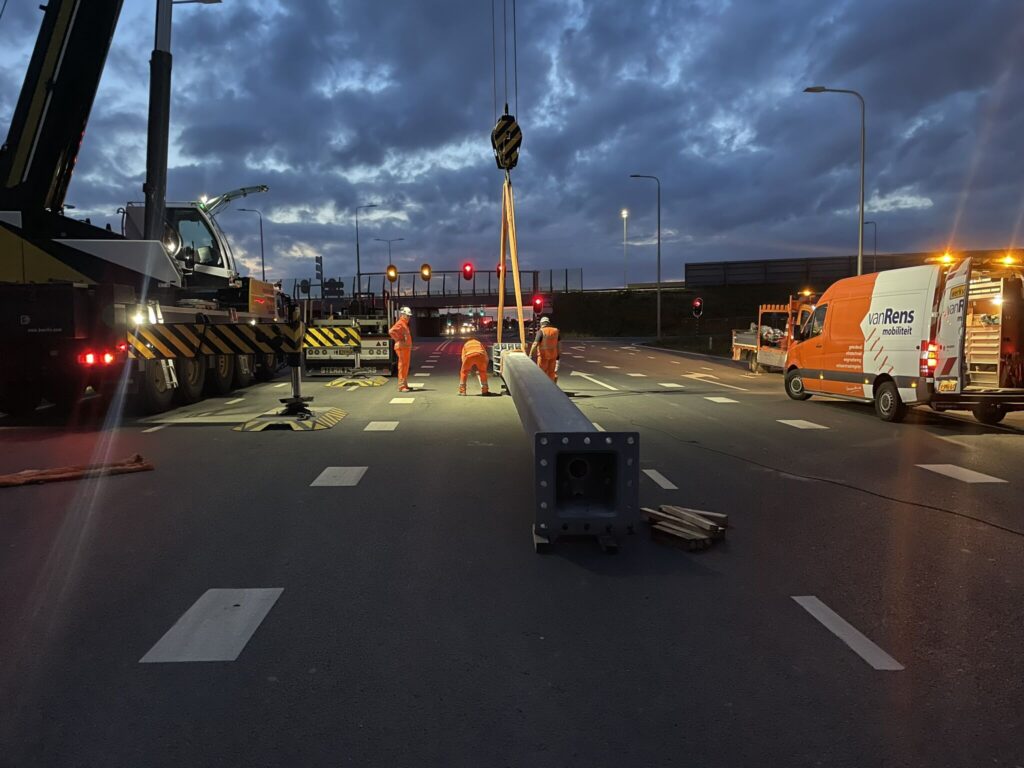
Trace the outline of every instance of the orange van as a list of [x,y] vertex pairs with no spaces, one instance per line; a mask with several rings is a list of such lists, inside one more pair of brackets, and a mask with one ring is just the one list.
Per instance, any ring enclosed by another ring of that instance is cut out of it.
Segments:
[[877,415],[885,421],[902,421],[908,406],[927,405],[936,410],[971,410],[979,421],[990,424],[999,423],[1008,411],[1024,410],[1024,276],[1017,258],[1009,255],[972,265],[972,259],[936,263],[843,279],[827,288],[804,323],[795,333],[785,361],[785,389],[790,398],[801,401],[817,395],[874,403]]

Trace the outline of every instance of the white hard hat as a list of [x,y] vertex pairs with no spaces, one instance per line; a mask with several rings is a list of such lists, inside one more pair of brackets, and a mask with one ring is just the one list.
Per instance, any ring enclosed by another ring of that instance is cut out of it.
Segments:
[[411,308],[407,306],[403,306],[400,310],[400,314],[409,317],[413,315]]
[[540,319],[540,324],[541,326],[545,326],[550,324],[550,319],[545,316]]

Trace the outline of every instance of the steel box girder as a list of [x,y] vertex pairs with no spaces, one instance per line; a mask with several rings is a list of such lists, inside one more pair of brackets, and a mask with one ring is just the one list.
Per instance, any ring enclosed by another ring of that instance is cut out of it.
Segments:
[[543,373],[525,354],[505,351],[502,356],[502,377],[512,397],[524,429],[533,442],[535,505],[534,514],[537,531],[553,538],[569,535],[604,535],[624,532],[639,521],[639,434],[635,432],[599,432],[562,390]]

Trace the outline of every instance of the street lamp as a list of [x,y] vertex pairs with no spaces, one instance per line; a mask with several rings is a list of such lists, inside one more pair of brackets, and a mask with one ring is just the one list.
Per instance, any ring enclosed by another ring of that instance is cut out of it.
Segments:
[[389,239],[375,238],[375,241],[383,242],[387,243],[388,247],[388,263],[391,264],[392,262],[391,251],[391,244],[394,242],[403,241],[405,238],[397,238]]
[[356,206],[355,211],[356,248],[357,274],[357,297],[361,290],[361,269],[360,252],[359,229],[359,210],[363,209],[376,208],[378,204],[368,204],[366,205]]
[[857,275],[863,274],[863,245],[864,211],[865,162],[866,114],[866,106],[863,96],[855,90],[830,88],[823,86],[814,86],[803,89],[805,93],[841,93],[855,96],[860,101],[861,111],[861,126],[860,149],[861,156],[860,173],[859,220],[858,239]]
[[149,93],[146,178],[143,187],[145,198],[144,227],[144,238],[148,240],[162,239],[166,194],[170,109],[171,75],[172,64],[171,47],[172,5],[189,3],[216,4],[222,0],[157,0],[155,23],[155,40],[150,65],[150,89]]
[[[261,252],[261,280],[266,281],[265,268],[264,241],[262,214],[258,209],[240,208],[237,210],[244,212],[254,212],[258,214],[259,218],[259,225]],[[179,0],[182,2],[198,2],[201,0]]]
[[877,225],[875,221],[865,221],[863,226],[872,225],[873,227],[873,272],[877,272]]
[[624,281],[624,290],[628,289],[627,272],[627,225],[629,214],[628,209],[623,208],[621,211],[621,215],[623,222],[623,241]]
[[656,300],[656,311],[657,315],[656,326],[656,333],[657,339],[661,339],[661,331],[662,327],[661,318],[661,214],[660,191],[660,180],[657,176],[651,175],[631,174],[629,178],[643,178],[656,180],[657,188],[657,277]]

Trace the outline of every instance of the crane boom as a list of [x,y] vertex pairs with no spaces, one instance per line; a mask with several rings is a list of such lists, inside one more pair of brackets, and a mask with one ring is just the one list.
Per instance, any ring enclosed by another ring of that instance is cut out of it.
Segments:
[[122,6],[122,0],[51,0],[44,8],[44,16],[6,141],[0,148],[0,210],[39,211],[58,211],[62,208]]
[[251,194],[265,193],[270,190],[266,184],[246,187],[238,188],[204,200],[200,200],[200,202],[209,215],[215,215],[217,211],[235,199],[246,197]]

